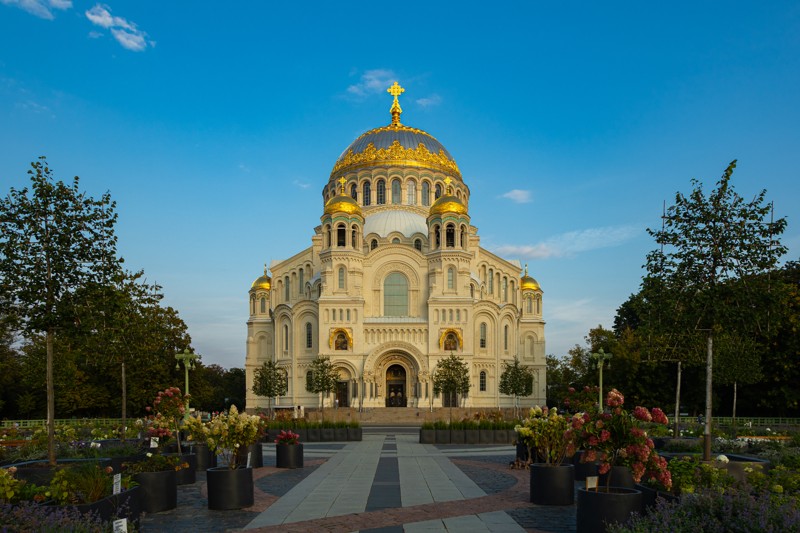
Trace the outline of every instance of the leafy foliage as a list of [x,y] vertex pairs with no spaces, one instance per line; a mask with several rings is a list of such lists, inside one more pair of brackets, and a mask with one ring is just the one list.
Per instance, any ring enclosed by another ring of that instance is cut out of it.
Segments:
[[281,369],[277,365],[274,361],[268,361],[255,371],[252,390],[254,394],[268,398],[270,410],[271,410],[271,401],[273,397],[285,395],[288,389],[288,379],[286,373]]
[[503,362],[504,368],[500,378],[499,390],[502,394],[514,396],[515,400],[515,411],[518,411],[518,398],[521,396],[530,396],[533,391],[533,372],[529,367],[522,365],[515,356],[513,363]]

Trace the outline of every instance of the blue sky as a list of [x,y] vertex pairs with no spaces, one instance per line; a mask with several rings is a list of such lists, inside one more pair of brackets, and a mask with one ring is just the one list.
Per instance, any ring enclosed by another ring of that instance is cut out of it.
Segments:
[[800,182],[796,158],[800,152],[800,5],[796,2],[499,2],[434,2],[412,6],[372,2],[306,2],[300,7],[269,2],[205,2],[0,0],[0,187],[24,186],[29,163],[44,154],[62,180],[77,174],[92,195],[109,191],[118,204],[119,250],[131,269],[144,268],[149,280],[162,284],[167,302],[179,310],[205,363],[244,366],[247,291],[266,261],[286,258],[307,247],[322,210],[321,191],[338,156],[360,132],[389,123],[391,99],[384,90],[396,79],[407,90],[401,98],[404,123],[427,130],[450,150],[471,190],[470,213],[485,248],[528,265],[545,291],[547,353],[562,356],[595,325],[611,326],[615,310],[639,286],[645,255],[654,245],[645,228],[659,226],[662,203],[689,189],[692,176],[712,187],[731,159],[739,160],[733,184],[745,198],[766,187],[777,216],[788,216],[788,258],[797,260],[800,247]]

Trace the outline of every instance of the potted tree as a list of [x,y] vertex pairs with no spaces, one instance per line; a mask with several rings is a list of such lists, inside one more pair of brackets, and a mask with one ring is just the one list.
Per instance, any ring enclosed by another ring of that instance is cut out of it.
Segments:
[[190,448],[195,455],[196,463],[196,470],[205,472],[208,468],[217,467],[217,457],[216,453],[212,451],[208,444],[208,439],[210,431],[207,425],[198,416],[186,418],[184,426],[187,433],[187,438]]
[[180,427],[186,415],[186,408],[189,398],[188,394],[184,395],[178,387],[171,387],[159,392],[153,402],[152,410],[149,406],[147,409],[154,413],[153,426],[162,429],[165,436],[175,435],[177,454],[181,463],[187,463],[189,466],[180,470],[177,476],[177,483],[180,485],[196,483],[196,457],[194,453],[184,453],[180,431]]
[[207,469],[208,508],[214,510],[240,509],[251,506],[254,502],[253,479],[253,468],[240,463],[241,456],[236,452],[255,442],[258,437],[260,421],[258,416],[239,413],[234,404],[228,412],[222,412],[214,416],[208,423],[209,433],[207,441],[211,449],[222,456],[227,466],[211,468]]
[[655,479],[668,490],[672,483],[666,460],[655,451],[653,441],[647,435],[645,424],[654,423],[667,425],[667,416],[658,408],[648,409],[637,406],[631,413],[623,409],[624,396],[614,388],[607,395],[605,401],[606,411],[594,410],[574,416],[572,423],[577,441],[585,451],[582,460],[590,462],[599,461],[599,474],[608,474],[603,486],[593,490],[579,489],[577,504],[577,532],[605,531],[605,524],[627,520],[631,512],[639,512],[642,508],[642,494],[638,489],[615,486],[620,478],[628,472],[634,481],[638,483],[644,477]]
[[186,463],[181,463],[177,455],[169,456],[148,452],[144,460],[123,464],[123,472],[131,475],[133,480],[141,487],[140,503],[143,511],[151,513],[174,509],[177,505],[177,473],[181,470],[190,466]]
[[530,502],[542,505],[572,505],[574,501],[574,466],[564,460],[574,454],[575,449],[572,429],[568,418],[558,413],[558,409],[536,406],[530,410],[529,415],[515,430],[528,449],[530,462],[534,452],[540,461],[530,463]]

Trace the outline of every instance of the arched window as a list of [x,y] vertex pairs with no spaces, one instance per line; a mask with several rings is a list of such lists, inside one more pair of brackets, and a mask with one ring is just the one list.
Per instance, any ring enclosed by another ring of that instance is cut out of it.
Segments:
[[377,183],[377,204],[382,205],[386,203],[386,188],[384,180],[380,179]]
[[250,311],[250,315],[255,314],[256,310],[256,300],[255,298],[251,298],[250,300],[251,306]]
[[537,314],[541,314],[541,298],[537,296],[536,299],[536,312]]
[[304,270],[302,267],[298,272],[298,294],[302,296],[304,288]]
[[384,284],[384,316],[409,316],[408,311],[408,281],[404,275],[397,272],[393,272],[386,277]]
[[392,204],[401,204],[401,185],[400,180],[396,179],[392,181]]
[[446,247],[451,248],[455,247],[455,228],[453,224],[448,224],[446,227]]
[[306,375],[306,390],[314,389],[313,388],[313,375],[312,371],[308,371]]
[[391,242],[393,243],[391,244],[400,244],[401,242],[400,238],[396,237],[394,237]]
[[305,326],[306,332],[306,348],[312,348],[313,346],[313,337],[312,324],[308,321]]
[[371,240],[370,249],[373,250],[377,248],[378,247],[378,243],[376,239]]
[[416,185],[414,181],[409,181],[407,185],[407,205],[416,205]]
[[494,274],[493,269],[489,269],[488,280],[488,293],[493,296],[494,296]]
[[481,392],[486,392],[486,373],[485,371],[481,371],[479,377],[479,388]]
[[369,181],[365,181],[362,187],[363,192],[362,193],[362,204],[365,206],[371,206],[371,185]]
[[262,313],[266,313],[266,298],[262,297],[260,300],[260,312]]
[[349,322],[351,319],[351,311],[352,310],[348,309],[346,311],[346,320]]
[[435,199],[437,199],[441,197],[442,193],[442,189],[440,184],[436,184],[435,187]]
[[325,243],[325,247],[327,248],[331,246],[331,233],[330,226],[326,225],[324,228]]
[[473,298],[474,298],[474,295],[475,289],[474,285],[470,285],[470,297]]
[[358,227],[354,226],[352,228],[351,242],[354,249],[358,249],[357,228]]
[[414,244],[414,248],[419,251],[422,251],[422,241],[419,239],[415,239]]
[[440,228],[437,224],[433,229],[434,233],[435,245],[435,249],[439,249],[441,245],[441,241]]
[[455,270],[453,267],[449,267],[447,271],[447,288],[450,289],[454,289],[455,283]]
[[346,287],[346,272],[345,267],[339,267],[338,272],[338,288],[341,289],[345,289]]
[[337,226],[337,247],[346,247],[346,230],[345,225],[341,224]]
[[532,314],[533,312],[532,299],[529,295],[526,299],[527,313]]
[[290,287],[290,279],[287,275],[284,279],[285,287],[285,292],[284,296],[287,303],[290,299],[291,292]]
[[508,281],[507,277],[503,277],[502,286],[502,293],[503,301],[507,302],[508,300]]
[[357,200],[357,186],[354,182],[351,186],[350,191],[351,198],[352,198],[355,200]]
[[430,206],[430,184],[426,181],[422,181],[421,196],[422,205],[426,206]]
[[283,346],[284,352],[288,352],[289,346],[289,327],[288,325],[284,325],[283,330],[284,335],[283,336]]
[[461,248],[466,249],[467,247],[467,233],[466,226],[462,226],[461,229],[461,242],[460,244]]
[[479,327],[479,344],[480,348],[486,348],[487,342],[487,326],[485,322],[482,322]]
[[509,328],[507,324],[505,327],[504,325],[504,350],[508,350],[508,344]]

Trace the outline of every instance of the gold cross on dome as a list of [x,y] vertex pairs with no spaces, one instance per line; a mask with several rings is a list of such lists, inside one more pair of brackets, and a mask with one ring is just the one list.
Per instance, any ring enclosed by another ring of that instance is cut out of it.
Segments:
[[398,97],[401,94],[406,90],[403,88],[395,81],[391,87],[386,91],[394,97],[392,106],[390,110],[392,117],[392,125],[400,125],[400,114],[403,112],[399,104]]
[[391,95],[397,100],[397,97],[405,91],[405,89],[400,86],[396,80],[388,90],[387,88],[387,92]]
[[344,187],[347,180],[342,176],[342,177],[338,180],[341,186],[341,191],[343,195],[346,188]]

